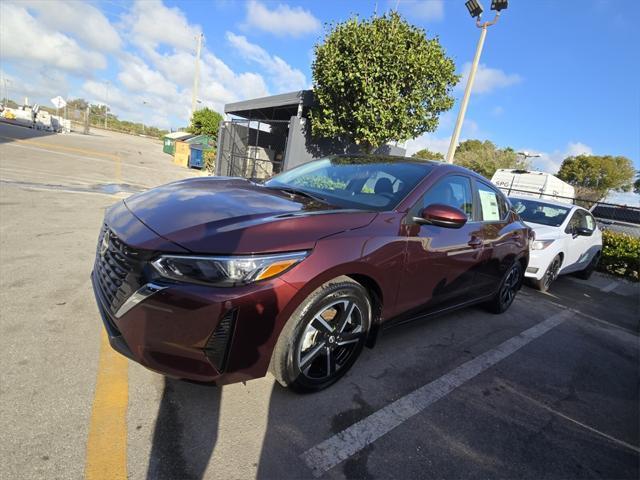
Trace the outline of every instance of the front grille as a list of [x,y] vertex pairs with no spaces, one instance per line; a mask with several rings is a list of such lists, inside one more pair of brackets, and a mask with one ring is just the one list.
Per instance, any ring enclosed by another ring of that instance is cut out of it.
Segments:
[[94,274],[101,299],[105,307],[113,316],[126,300],[143,285],[142,273],[143,259],[144,255],[142,251],[133,249],[125,244],[105,225],[102,230],[99,238],[94,269]]
[[226,313],[224,317],[220,321],[218,325],[209,339],[204,349],[205,354],[214,365],[219,372],[223,372],[226,368],[230,346],[233,335],[235,323],[236,311],[234,310]]

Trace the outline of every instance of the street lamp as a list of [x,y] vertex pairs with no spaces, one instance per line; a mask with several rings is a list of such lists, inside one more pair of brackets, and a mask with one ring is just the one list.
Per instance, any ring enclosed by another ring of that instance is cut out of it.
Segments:
[[492,0],[491,7],[496,13],[493,21],[481,23],[483,9],[478,0],[468,0],[464,3],[472,18],[476,18],[476,26],[481,29],[481,34],[477,46],[473,62],[469,74],[462,101],[449,147],[446,158],[447,163],[453,163],[453,161],[466,111],[478,66],[488,27],[497,23],[502,10],[507,8],[508,4],[508,0]]
[[517,152],[517,155],[522,156],[525,161],[529,159],[530,158],[538,158],[542,155],[538,154],[533,154],[526,151],[521,151],[523,152]]

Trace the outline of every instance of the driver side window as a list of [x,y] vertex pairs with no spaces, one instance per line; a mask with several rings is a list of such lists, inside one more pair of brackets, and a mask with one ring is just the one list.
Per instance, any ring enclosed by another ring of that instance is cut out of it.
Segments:
[[473,219],[473,199],[470,180],[468,177],[457,175],[451,175],[442,179],[429,189],[423,197],[422,209],[432,204],[443,204],[457,208],[464,212],[469,220]]

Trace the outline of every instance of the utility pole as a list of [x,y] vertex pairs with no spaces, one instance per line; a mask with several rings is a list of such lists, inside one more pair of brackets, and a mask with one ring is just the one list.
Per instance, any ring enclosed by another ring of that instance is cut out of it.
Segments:
[[500,11],[507,8],[508,0],[492,0],[491,9],[497,11],[493,21],[481,23],[481,18],[483,10],[477,0],[469,0],[465,4],[471,16],[476,18],[476,26],[481,29],[481,32],[465,89],[463,97],[448,151],[445,159],[447,163],[453,163],[455,153],[459,139],[470,96],[487,32],[488,27],[494,25],[498,20],[500,16]]
[[105,84],[105,106],[104,104],[105,109],[104,128],[107,129],[108,108],[108,91],[109,81],[106,81]]
[[199,81],[200,65],[200,61],[201,49],[203,34],[199,33],[196,38],[197,42],[195,64],[194,80],[193,84],[192,97],[191,114],[193,115],[195,113],[198,94]]

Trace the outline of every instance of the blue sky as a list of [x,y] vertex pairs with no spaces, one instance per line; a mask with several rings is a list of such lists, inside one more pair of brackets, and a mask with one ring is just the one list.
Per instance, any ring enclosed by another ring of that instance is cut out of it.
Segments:
[[[354,14],[366,17],[396,7],[411,22],[424,28],[429,37],[437,35],[462,74],[473,56],[479,32],[466,11],[463,0],[270,2],[198,1],[183,2],[152,0],[133,2],[114,0],[79,3],[25,0],[20,2],[3,1],[0,5],[2,32],[0,47],[2,78],[6,78],[11,96],[45,103],[56,94],[108,103],[120,117],[174,128],[186,124],[190,109],[195,45],[194,35],[202,31],[205,37],[200,98],[203,104],[219,109],[227,102],[308,87],[312,84],[310,68],[314,44],[322,39],[325,23],[343,20]],[[500,145],[541,153],[535,165],[554,173],[565,155],[583,153],[626,155],[640,168],[640,90],[639,86],[640,2],[633,0],[511,0],[499,23],[489,30],[462,137],[489,139]],[[458,102],[452,111],[442,116],[438,131],[406,143],[410,152],[422,147],[445,151],[458,108]],[[491,0],[482,0],[487,11]],[[461,86],[453,93],[460,98]]]

